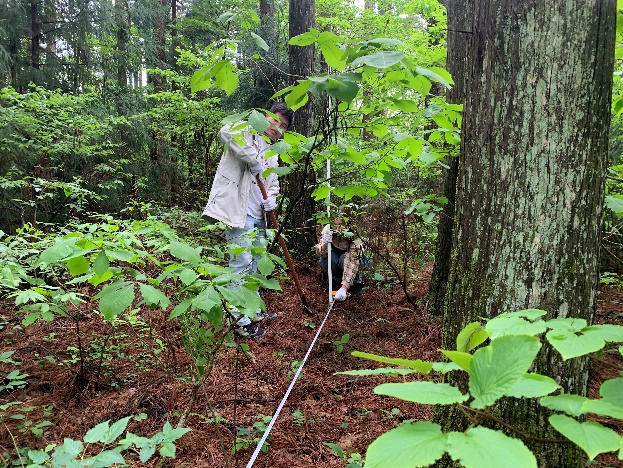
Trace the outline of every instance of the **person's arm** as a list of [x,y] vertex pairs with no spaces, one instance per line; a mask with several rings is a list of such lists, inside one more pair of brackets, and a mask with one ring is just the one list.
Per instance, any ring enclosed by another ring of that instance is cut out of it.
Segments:
[[[252,136],[247,130],[246,128],[234,131],[231,130],[232,125],[225,125],[219,132],[218,136],[224,145],[228,145],[227,149],[229,152],[242,161],[252,167],[258,164],[258,158],[259,148],[254,144]],[[245,143],[241,144],[240,140],[242,137]],[[240,125],[237,122],[234,126]]]
[[329,225],[325,225],[323,228],[319,237],[319,243],[315,245],[315,250],[317,255],[323,258],[328,257],[328,242],[326,242],[330,227]]

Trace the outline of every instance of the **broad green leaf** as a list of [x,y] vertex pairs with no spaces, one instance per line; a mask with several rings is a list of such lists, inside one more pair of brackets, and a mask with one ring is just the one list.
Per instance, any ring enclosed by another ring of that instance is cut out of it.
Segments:
[[406,99],[392,99],[392,102],[395,106],[398,109],[408,113],[417,112],[419,109],[417,105],[414,101]]
[[494,318],[487,322],[486,329],[491,339],[493,339],[507,335],[537,335],[546,331],[547,327],[544,321],[540,320],[533,322],[528,321],[521,317],[517,316],[500,316]]
[[177,317],[181,315],[188,310],[191,306],[193,299],[194,298],[186,298],[181,302],[176,305],[172,311],[168,319],[172,319]]
[[77,250],[76,243],[79,239],[74,237],[70,238],[64,238],[42,252],[37,263],[38,266],[42,264],[45,266],[58,262],[72,255]]
[[524,335],[516,336],[503,336],[492,341],[490,345],[479,349],[474,353],[469,372],[469,391],[474,398],[470,405],[474,408],[482,409],[491,405],[506,393],[529,369],[541,346],[539,340],[535,337]]
[[562,328],[550,330],[546,335],[548,342],[560,353],[564,360],[584,355],[601,350],[605,345],[605,341],[598,335],[594,334],[584,335],[585,334],[577,335],[574,331],[567,329]]
[[350,102],[355,99],[359,91],[359,86],[356,82],[349,79],[344,79],[339,75],[334,75],[327,80],[327,86],[326,90],[329,95],[343,102]]
[[183,268],[178,274],[179,279],[187,286],[193,283],[197,280],[198,276],[194,269],[188,268]]
[[167,443],[163,445],[162,445],[159,450],[160,455],[164,457],[175,458],[176,450],[176,446],[172,443]]
[[67,261],[67,266],[70,272],[73,276],[77,276],[85,273],[90,270],[90,265],[88,261],[84,255],[71,258]]
[[267,289],[277,290],[281,290],[281,287],[277,279],[273,278],[269,279],[262,275],[258,274],[254,274],[249,278],[252,278],[259,283],[260,286]]
[[[605,204],[609,209],[613,211],[615,215],[619,218],[623,215],[623,197],[614,195],[610,195],[605,197]],[[623,55],[623,49],[620,48],[616,50]],[[617,102],[623,104],[623,100],[620,100]],[[614,110],[617,111],[617,109]]]
[[337,43],[343,41],[338,36],[331,32],[323,31],[318,38],[318,44],[324,59],[329,66],[339,71],[343,71],[346,65],[346,62],[344,58],[344,50],[337,45]]
[[582,408],[583,404],[589,399],[578,395],[568,394],[560,394],[562,395],[547,396],[540,399],[540,405],[555,411],[561,411],[573,416],[579,416],[583,413]]
[[89,278],[88,282],[94,286],[97,286],[102,283],[107,281],[112,278],[115,274],[111,271],[109,270],[105,272],[103,276],[95,275],[94,275],[90,278]]
[[450,89],[450,83],[443,77],[438,73],[430,69],[426,69],[419,67],[416,68],[416,74],[424,76],[434,81],[441,83],[446,89]]
[[265,309],[265,305],[264,302],[256,292],[252,291],[245,287],[240,287],[238,291],[221,286],[217,286],[217,289],[229,303],[238,308],[242,315],[253,316],[259,308]]
[[344,454],[342,448],[337,444],[325,442],[322,443],[332,449],[341,460],[345,460]]
[[396,468],[408,468],[430,466],[446,452],[447,438],[442,432],[440,426],[431,422],[417,422],[413,424],[404,424],[383,434],[370,444],[366,453],[366,468],[385,468],[389,467]]
[[109,467],[115,465],[122,466],[126,464],[123,456],[119,453],[113,450],[104,450],[98,454],[92,459],[94,463],[88,466],[101,467]]
[[201,257],[197,249],[193,248],[188,244],[180,242],[172,242],[169,246],[169,250],[171,254],[178,259],[186,261],[196,267],[201,261]]
[[462,352],[466,352],[470,351],[482,343],[487,339],[488,335],[484,328],[480,322],[472,322],[465,326],[456,338],[457,347],[457,351]]
[[312,195],[316,201],[321,200],[325,198],[329,195],[330,191],[330,187],[326,185],[321,185],[316,188],[312,194]]
[[605,381],[601,386],[600,389],[600,394],[603,399],[613,404],[623,406],[623,378],[616,378]]
[[374,388],[374,393],[382,395],[392,396],[407,401],[425,404],[450,404],[463,402],[469,398],[469,395],[462,394],[459,389],[448,384],[444,383],[437,383],[425,381],[415,381],[417,382],[395,383],[389,383],[380,385]]
[[307,46],[312,44],[318,39],[319,35],[317,29],[312,28],[307,32],[294,37],[289,40],[289,44],[293,45],[302,46]]
[[350,353],[354,356],[388,364],[403,366],[414,369],[421,373],[428,374],[432,368],[432,363],[419,360],[413,360],[398,358],[392,358],[368,353],[357,351]]
[[597,423],[592,421],[580,423],[574,419],[564,415],[551,415],[549,419],[550,424],[558,431],[585,451],[591,460],[601,453],[619,450],[621,442],[621,437],[616,432]]
[[359,57],[352,62],[351,67],[358,67],[365,64],[380,69],[384,69],[392,66],[398,63],[403,59],[405,55],[403,52],[395,51],[380,51],[372,54]]
[[452,459],[459,462],[466,468],[538,468],[535,456],[520,440],[508,437],[501,432],[483,427],[477,426],[463,433],[457,432],[452,432],[447,435],[447,450]]
[[117,421],[111,425],[106,435],[106,439],[101,441],[106,444],[110,444],[116,440],[125,430],[129,421],[133,416],[127,416]]
[[257,46],[266,51],[268,51],[269,47],[267,43],[265,42],[263,38],[256,34],[252,32],[250,32],[250,33],[254,40]]
[[285,101],[288,107],[294,111],[306,104],[309,98],[307,94],[312,81],[306,80],[301,82],[297,85],[293,87],[291,91],[286,95]]
[[205,289],[191,300],[192,306],[198,309],[203,310],[207,312],[211,311],[213,307],[218,306],[220,307],[221,305],[220,297],[214,288],[211,286]]
[[98,277],[103,277],[108,270],[110,265],[108,258],[104,250],[101,250],[93,262],[93,270]]
[[38,464],[42,464],[50,458],[48,454],[43,451],[37,450],[28,450],[28,456],[33,463]]
[[506,395],[511,397],[520,398],[524,397],[529,398],[542,397],[550,394],[560,387],[554,379],[543,375],[532,373],[527,373],[514,384],[510,389],[506,391]]
[[589,400],[585,401],[582,407],[582,413],[591,413],[598,414],[603,416],[607,416],[619,419],[623,419],[623,409],[620,405],[614,404],[610,402],[603,399],[597,400]]
[[607,342],[623,342],[623,326],[610,324],[602,324],[598,325],[592,325],[581,330],[584,335],[597,337]]
[[249,124],[260,134],[263,134],[270,125],[270,123],[265,115],[262,114],[255,110],[250,113],[248,120]]
[[112,249],[114,250],[105,249],[105,254],[115,260],[125,261],[129,262],[133,260],[136,256],[136,252],[131,251],[123,249]]
[[159,303],[164,311],[170,303],[170,301],[166,295],[160,290],[148,284],[141,283],[139,286],[141,294],[146,303],[150,306],[157,306]]
[[526,309],[513,312],[506,312],[497,316],[500,317],[504,316],[507,317],[520,317],[525,318],[531,321],[534,321],[546,315],[547,313],[546,311],[539,309]]
[[579,332],[583,329],[587,327],[587,323],[585,319],[577,318],[557,318],[546,321],[546,326],[552,330],[563,329],[575,332]]
[[262,275],[266,276],[270,275],[273,271],[275,267],[274,263],[272,261],[268,255],[263,255],[258,261],[258,262],[257,266],[259,271]]
[[101,442],[106,438],[106,435],[109,429],[109,424],[110,420],[108,420],[98,424],[92,428],[85,434],[84,438],[84,442],[90,443],[94,443]]
[[106,320],[110,320],[114,317],[125,311],[132,303],[135,297],[134,288],[134,283],[123,281],[118,281],[116,282],[105,286],[99,294],[95,297],[100,299],[100,310]]
[[419,372],[413,369],[393,368],[385,367],[387,368],[367,369],[354,370],[337,372],[334,374],[345,375],[367,376],[378,375],[401,375],[401,376]]
[[215,74],[215,79],[217,86],[223,90],[228,96],[232,94],[238,86],[239,82],[238,75],[234,72],[234,68],[232,63],[228,62]]
[[450,359],[453,362],[458,365],[462,370],[469,371],[473,357],[471,354],[464,352],[445,350],[440,350],[440,352]]

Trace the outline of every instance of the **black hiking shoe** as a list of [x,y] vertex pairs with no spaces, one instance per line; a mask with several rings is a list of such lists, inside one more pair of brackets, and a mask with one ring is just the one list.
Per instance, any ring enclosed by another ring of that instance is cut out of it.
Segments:
[[253,318],[251,318],[252,322],[258,322],[267,319],[273,319],[277,318],[277,314],[259,309]]
[[236,333],[241,336],[251,339],[255,339],[259,338],[265,334],[265,329],[257,326],[253,322],[243,326],[239,326],[235,328]]

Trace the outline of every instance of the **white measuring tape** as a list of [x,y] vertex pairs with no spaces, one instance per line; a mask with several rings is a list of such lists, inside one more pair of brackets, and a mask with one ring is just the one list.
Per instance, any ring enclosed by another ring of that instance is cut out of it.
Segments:
[[258,444],[251,458],[245,468],[251,468],[257,457],[272,428],[280,413],[291,391],[297,380],[302,369],[305,364],[322,329],[329,316],[335,302],[331,302],[325,317],[320,326],[301,364],[297,370],[292,381],[271,420],[262,438]]

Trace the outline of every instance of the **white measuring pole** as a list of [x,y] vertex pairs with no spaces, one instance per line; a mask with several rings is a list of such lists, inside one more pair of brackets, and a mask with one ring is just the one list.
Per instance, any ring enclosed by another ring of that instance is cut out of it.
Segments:
[[[332,243],[327,243],[327,267],[329,291],[328,290],[329,298],[330,305],[334,300],[332,292]],[[327,197],[327,216],[329,219],[329,232],[331,232],[330,213],[330,191],[329,189],[329,194]],[[330,189],[330,162],[331,160],[327,159],[327,170],[326,168],[327,176],[327,183]]]

